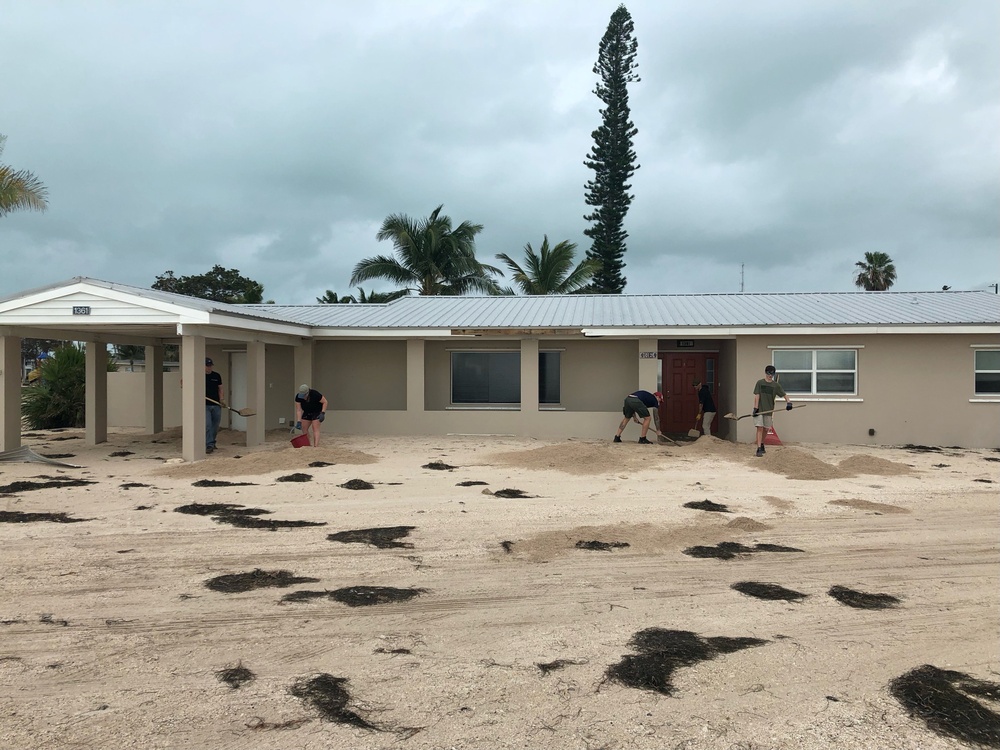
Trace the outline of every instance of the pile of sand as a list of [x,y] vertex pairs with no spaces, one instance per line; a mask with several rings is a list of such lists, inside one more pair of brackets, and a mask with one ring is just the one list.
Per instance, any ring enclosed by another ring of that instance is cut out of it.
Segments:
[[795,448],[783,447],[766,453],[764,457],[754,459],[762,469],[786,476],[790,479],[809,480],[826,480],[854,476],[851,472],[823,461],[810,454]]
[[853,474],[865,474],[885,476],[894,476],[912,473],[912,468],[908,465],[877,457],[855,454],[841,461],[838,465],[841,469]]
[[[610,559],[610,555],[660,554],[673,551],[691,544],[713,544],[730,537],[723,527],[687,526],[668,527],[651,524],[631,524],[623,523],[603,526],[585,526],[543,532],[525,539],[514,541],[510,548],[512,554],[511,559],[526,559],[533,562],[544,562],[566,555],[605,555]],[[576,547],[578,541],[597,541],[609,543],[627,543],[628,547],[606,552],[583,551]]]
[[545,446],[528,450],[497,453],[484,456],[483,461],[486,465],[506,466],[529,470],[555,470],[578,475],[596,475],[621,471],[630,472],[654,468],[672,456],[671,452],[663,446],[652,445],[646,446],[625,443],[568,441],[560,444]]
[[911,513],[908,509],[898,506],[859,499],[842,499],[829,501],[829,505],[848,507],[860,510],[864,510],[888,514],[902,514]]
[[766,524],[747,517],[738,517],[726,524],[726,527],[743,531],[759,531],[771,529],[773,527]]

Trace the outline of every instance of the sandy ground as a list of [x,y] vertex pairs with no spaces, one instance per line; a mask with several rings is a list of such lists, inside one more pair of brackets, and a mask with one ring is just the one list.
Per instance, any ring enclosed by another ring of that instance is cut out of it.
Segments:
[[[179,435],[115,434],[107,444],[88,449],[79,430],[28,434],[25,444],[83,468],[0,462],[0,511],[66,513],[85,522],[0,523],[0,748],[217,748],[608,749],[963,748],[910,716],[889,692],[889,681],[924,663],[1000,681],[999,451],[804,445],[774,447],[760,460],[748,448],[706,438],[679,447],[595,442],[460,437],[326,439],[325,447],[294,449],[282,431],[254,452],[236,445],[238,434],[222,432],[219,452],[197,465],[179,463]],[[669,695],[608,680],[609,669],[634,653],[632,636],[650,627],[764,641],[761,645],[678,668]],[[372,723],[374,730],[323,720],[314,705],[289,692],[294,683],[323,674],[347,679],[348,711]],[[273,512],[259,518],[326,523],[274,531],[242,528],[174,510],[195,503],[236,503]],[[420,590],[408,601],[353,607],[327,597],[284,604],[281,597],[298,589],[327,592],[358,585]],[[205,587],[208,579],[257,569],[319,579],[291,586],[225,594]],[[328,534],[390,525],[415,527],[396,549],[330,541]],[[682,550],[725,542],[786,545],[803,551],[740,555],[730,560],[693,558]],[[833,585],[899,597],[899,607],[883,610],[851,609],[827,594]],[[796,602],[760,600],[729,588],[739,581],[773,582],[808,596]],[[16,481],[50,482],[67,478],[93,480],[87,486],[11,490]],[[256,678],[234,690],[216,673],[239,664]],[[727,505],[730,514],[685,508],[683,503],[706,500]],[[579,540],[628,543],[607,551],[577,549]],[[194,487],[202,479],[253,483],[229,487]],[[375,484],[370,491],[340,487],[355,478]],[[500,489],[520,489],[528,498],[494,497]],[[310,474],[309,482],[278,481],[294,472]],[[453,469],[422,468],[435,461]]]

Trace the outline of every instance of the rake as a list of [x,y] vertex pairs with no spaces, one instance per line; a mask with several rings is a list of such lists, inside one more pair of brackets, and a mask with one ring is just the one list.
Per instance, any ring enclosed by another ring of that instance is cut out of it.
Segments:
[[206,397],[206,400],[217,405],[219,405],[232,411],[243,417],[250,417],[256,415],[256,411],[249,408],[237,409],[210,398]]
[[[745,418],[754,416],[752,413],[743,415],[738,417],[732,413],[726,413],[723,418],[739,421]],[[768,411],[758,412],[759,415],[771,414],[788,410],[787,407],[780,409],[773,409]],[[792,409],[803,408],[808,404],[798,404],[792,406]]]

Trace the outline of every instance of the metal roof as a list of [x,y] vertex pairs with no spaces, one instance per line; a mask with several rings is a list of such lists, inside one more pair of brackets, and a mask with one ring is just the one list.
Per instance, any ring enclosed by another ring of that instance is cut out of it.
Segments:
[[314,328],[389,329],[477,329],[618,328],[800,326],[971,325],[1000,325],[1000,295],[983,291],[968,292],[943,291],[937,292],[863,292],[659,295],[577,295],[454,297],[407,297],[385,304],[323,304],[299,306],[267,305],[234,306],[277,315],[286,321],[307,324]]

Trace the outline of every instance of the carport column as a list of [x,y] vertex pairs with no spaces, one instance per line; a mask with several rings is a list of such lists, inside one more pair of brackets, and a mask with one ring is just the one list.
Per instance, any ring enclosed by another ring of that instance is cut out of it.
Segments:
[[164,350],[162,346],[145,346],[145,418],[146,434],[156,434],[163,431],[163,370]]
[[107,427],[108,417],[107,394],[108,351],[106,343],[99,341],[86,341],[85,346],[85,438],[87,446],[107,442]]
[[21,382],[22,376],[21,353],[21,337],[5,335],[0,338],[0,451],[13,450],[20,447],[21,423]]
[[521,421],[523,434],[530,434],[534,419],[534,414],[538,412],[539,404],[539,391],[538,387],[539,377],[539,340],[535,338],[526,338],[521,340],[520,365],[520,411],[524,416]]
[[246,442],[247,448],[265,443],[265,415],[266,389],[265,358],[266,344],[258,342],[247,343],[247,392],[248,406],[257,412],[256,416],[247,417]]
[[[312,389],[316,387],[313,377],[314,343],[311,339],[303,342],[301,345],[294,347],[294,387],[296,391],[301,384],[308,384]],[[248,368],[252,367],[251,366],[248,353]],[[294,419],[294,410],[291,415]],[[283,398],[281,403],[286,403]]]
[[182,339],[180,356],[181,360],[182,395],[182,458],[189,462],[199,461],[205,458],[205,398],[206,394],[205,381],[205,340],[204,336],[184,335]]
[[417,429],[425,409],[425,341],[421,339],[407,339],[406,346],[406,407],[410,429],[415,430]]

